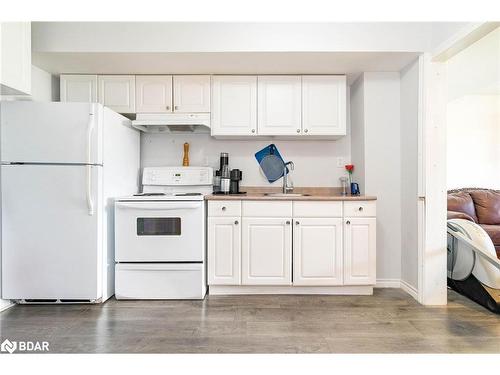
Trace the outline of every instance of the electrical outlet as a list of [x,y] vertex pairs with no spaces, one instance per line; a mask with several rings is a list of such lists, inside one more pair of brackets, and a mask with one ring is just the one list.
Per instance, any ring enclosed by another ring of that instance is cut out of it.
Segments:
[[345,164],[345,158],[341,157],[337,157],[337,167],[340,168],[344,168]]

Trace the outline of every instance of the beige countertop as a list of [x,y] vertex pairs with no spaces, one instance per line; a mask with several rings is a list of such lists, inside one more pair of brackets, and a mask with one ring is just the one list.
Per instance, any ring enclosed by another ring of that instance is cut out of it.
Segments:
[[363,196],[365,195],[353,196],[349,195],[345,196],[341,195],[341,188],[333,187],[295,187],[292,194],[306,194],[308,195],[296,196],[286,196],[266,195],[266,193],[281,193],[281,188],[275,187],[241,187],[239,191],[246,192],[246,194],[230,195],[209,195],[205,196],[205,200],[290,200],[313,201],[355,201],[376,200],[376,196]]

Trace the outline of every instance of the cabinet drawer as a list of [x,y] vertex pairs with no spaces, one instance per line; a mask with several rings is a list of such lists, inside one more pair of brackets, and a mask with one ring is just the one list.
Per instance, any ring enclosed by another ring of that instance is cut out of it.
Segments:
[[241,201],[226,201],[223,200],[219,201],[208,201],[208,216],[241,216]]
[[344,204],[344,217],[376,217],[376,201],[353,201],[349,202],[345,201]]
[[242,216],[251,217],[292,217],[292,201],[282,201],[278,202],[268,201],[242,201]]
[[314,201],[294,201],[293,204],[293,217],[342,217],[342,202],[336,202]]

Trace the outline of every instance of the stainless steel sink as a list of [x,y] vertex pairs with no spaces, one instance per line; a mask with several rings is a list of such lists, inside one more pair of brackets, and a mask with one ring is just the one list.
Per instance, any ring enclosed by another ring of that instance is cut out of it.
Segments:
[[273,197],[297,197],[306,196],[310,196],[310,194],[292,193],[266,193],[263,195]]

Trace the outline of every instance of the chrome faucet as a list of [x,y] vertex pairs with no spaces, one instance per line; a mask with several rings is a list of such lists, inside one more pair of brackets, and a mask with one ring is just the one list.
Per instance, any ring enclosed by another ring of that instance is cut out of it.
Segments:
[[288,162],[284,164],[283,179],[283,185],[282,190],[283,194],[285,194],[289,192],[292,192],[294,188],[293,187],[293,183],[291,183],[289,184],[287,172],[287,166],[291,167],[290,168],[290,170],[294,170],[294,163],[291,161]]

